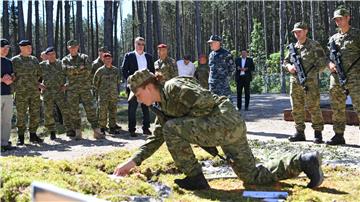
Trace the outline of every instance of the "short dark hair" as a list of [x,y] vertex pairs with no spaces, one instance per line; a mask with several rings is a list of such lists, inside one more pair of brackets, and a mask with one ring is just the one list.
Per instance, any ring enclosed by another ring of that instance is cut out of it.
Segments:
[[190,60],[191,58],[192,57],[188,54],[187,54],[183,56],[183,59],[186,60]]
[[242,48],[244,49],[241,49],[241,51],[244,51],[248,52],[246,48]]

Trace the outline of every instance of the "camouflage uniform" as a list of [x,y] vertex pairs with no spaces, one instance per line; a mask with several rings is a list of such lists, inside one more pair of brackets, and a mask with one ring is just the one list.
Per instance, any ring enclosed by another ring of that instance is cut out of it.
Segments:
[[103,61],[99,58],[101,57],[98,57],[97,59],[92,62],[91,76],[93,77],[95,73],[98,69],[104,65]]
[[217,51],[212,51],[209,55],[209,66],[210,70],[208,84],[209,82],[209,90],[214,93],[219,95],[230,96],[231,96],[231,92],[229,82],[230,79],[232,74],[235,70],[235,65],[232,56],[230,52],[222,48],[221,48]]
[[87,55],[80,53],[76,56],[66,55],[62,60],[62,66],[67,78],[68,86],[67,94],[68,98],[68,102],[70,106],[71,116],[72,130],[81,129],[81,118],[79,112],[79,103],[81,102],[85,109],[88,121],[89,121],[93,129],[98,128],[98,121],[96,113],[96,103],[94,98],[91,93],[92,83],[91,85],[92,79],[90,78],[91,68],[91,64],[89,60]]
[[62,64],[60,60],[56,60],[53,64],[48,61],[41,62],[40,65],[42,70],[42,74],[43,82],[47,89],[43,92],[43,96],[45,111],[44,110],[45,120],[45,127],[50,131],[56,131],[53,109],[55,103],[59,108],[63,117],[64,124],[67,130],[71,129],[69,105],[66,99],[65,93],[61,91],[61,87],[65,84],[65,75],[62,69]]
[[96,91],[98,95],[98,100],[99,106],[98,110],[99,120],[99,124],[100,128],[106,128],[107,122],[107,117],[109,117],[109,128],[116,128],[116,123],[117,105],[119,92],[118,87],[121,81],[119,75],[119,69],[113,66],[109,68],[104,65],[97,70],[94,76],[93,82]]
[[[355,28],[351,28],[347,33],[341,33],[339,32],[333,35],[329,40],[330,42],[334,40],[340,51],[341,55],[342,64],[346,74],[347,78],[347,82],[344,88],[349,90],[349,94],[351,97],[354,108],[356,111],[360,121],[360,61],[353,65],[349,71],[349,67],[359,58],[360,54],[360,30]],[[333,113],[332,120],[333,118],[333,129],[335,133],[343,134],[345,129],[346,121],[345,111],[346,105],[346,96],[342,87],[340,86],[337,74],[332,72],[330,79],[330,93],[331,105]]]
[[163,75],[164,79],[164,81],[167,81],[174,77],[178,76],[178,69],[177,69],[175,60],[169,57],[167,57],[163,60],[159,59],[154,63],[155,71],[160,73]]
[[[307,78],[305,84],[307,91],[305,91],[296,78],[296,74],[292,74],[290,78],[290,92],[292,108],[292,115],[294,119],[295,123],[295,127],[297,131],[305,131],[305,106],[311,115],[312,123],[312,128],[316,131],[322,131],[324,127],[323,119],[322,114],[320,108],[320,95],[318,75],[326,66],[326,59],[324,51],[319,43],[311,39],[307,38],[304,44],[296,43],[295,46],[297,53],[301,58],[301,61]],[[289,52],[284,61],[284,65],[291,64],[290,59],[290,54]]]
[[198,81],[201,86],[206,89],[209,89],[208,78],[209,80],[209,66],[206,64],[198,64],[198,68],[197,66],[195,73],[195,77]]
[[300,160],[300,154],[290,155],[276,160],[269,163],[265,166],[261,165],[256,165],[255,160],[247,141],[246,134],[246,126],[244,121],[232,104],[228,98],[211,93],[210,91],[200,87],[195,79],[187,77],[177,77],[166,82],[160,89],[161,102],[159,104],[162,112],[167,116],[173,118],[160,125],[156,125],[153,135],[148,140],[132,158],[136,165],[140,165],[143,160],[150,157],[165,141],[177,167],[188,176],[195,176],[202,172],[201,166],[196,159],[190,144],[196,144],[210,147],[221,146],[226,155],[230,157],[234,161],[231,165],[238,177],[246,183],[257,184],[271,183],[280,180],[298,176],[301,171]]
[[38,88],[38,82],[40,78],[42,73],[40,68],[39,61],[33,56],[25,56],[17,55],[12,58],[13,67],[16,79],[14,83],[15,91],[15,102],[17,113],[17,121],[18,135],[23,136],[25,132],[26,128],[26,112],[29,107],[29,114],[30,118],[29,123],[29,133],[36,133],[40,120],[40,92]]

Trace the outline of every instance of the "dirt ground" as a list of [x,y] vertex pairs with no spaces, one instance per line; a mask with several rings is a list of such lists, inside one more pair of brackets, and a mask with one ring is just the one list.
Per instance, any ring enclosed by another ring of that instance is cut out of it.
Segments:
[[[138,147],[144,143],[146,136],[142,135],[141,126],[138,124],[138,129],[139,137],[133,138],[126,132],[127,124],[123,121],[121,124],[124,130],[121,134],[115,135],[107,136],[106,140],[96,140],[91,137],[91,131],[85,130],[85,139],[78,141],[72,140],[63,134],[59,135],[57,140],[51,141],[49,137],[45,137],[45,142],[40,145],[36,145],[28,144],[15,150],[5,152],[0,155],[5,156],[13,155],[18,156],[41,156],[50,159],[62,159],[71,160],[95,154],[106,153],[115,149],[127,149],[132,150]],[[250,111],[239,111],[246,121],[248,139],[269,142],[275,141],[278,143],[282,141],[288,143],[287,138],[295,132],[294,126],[294,122],[288,122],[283,120],[283,110],[290,107],[289,95],[271,94],[260,94],[262,95],[253,94],[251,96]],[[345,138],[348,145],[337,147],[346,151],[349,146],[354,155],[359,154],[360,148],[359,127],[346,125]],[[313,138],[313,131],[310,123],[306,123],[306,137],[308,141],[302,144],[312,145],[311,141]],[[333,136],[332,125],[326,124],[323,132],[324,140],[328,140]],[[321,96],[321,103],[329,103],[327,96]],[[16,134],[14,129],[11,141],[16,141]],[[124,101],[122,105],[126,105]]]

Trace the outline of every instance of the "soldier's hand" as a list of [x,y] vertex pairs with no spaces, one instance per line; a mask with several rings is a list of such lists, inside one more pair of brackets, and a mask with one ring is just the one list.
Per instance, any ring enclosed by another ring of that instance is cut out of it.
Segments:
[[336,73],[336,65],[334,63],[330,62],[329,62],[328,66],[329,70],[333,73]]
[[296,69],[294,65],[287,65],[287,67],[288,71],[292,74],[295,74],[296,73]]
[[136,166],[135,162],[131,160],[128,161],[118,165],[115,169],[113,175],[119,176],[123,176],[129,174],[130,170]]

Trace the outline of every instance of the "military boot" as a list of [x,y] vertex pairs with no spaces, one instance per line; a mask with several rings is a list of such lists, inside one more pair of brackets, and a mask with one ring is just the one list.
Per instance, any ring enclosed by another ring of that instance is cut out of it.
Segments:
[[324,179],[323,173],[321,167],[321,155],[316,151],[317,152],[312,152],[304,154],[301,155],[300,160],[300,165],[301,169],[306,175],[310,180],[310,181],[307,185],[308,188],[314,188],[320,186]]
[[304,131],[298,131],[297,129],[297,131],[293,136],[288,138],[290,142],[303,141],[307,140],[305,138],[305,136]]
[[101,133],[106,134],[106,128],[101,128],[100,131],[101,129]]
[[320,131],[315,131],[314,134],[314,138],[313,142],[317,144],[323,143],[322,136],[322,132]]
[[18,137],[17,145],[24,145],[24,134],[19,134]]
[[198,174],[198,175],[190,177],[188,176],[183,179],[175,179],[174,182],[180,187],[189,190],[198,190],[211,188],[210,187],[208,183],[203,174],[203,173]]
[[51,140],[55,140],[56,138],[56,132],[55,131],[51,131],[50,138]]
[[75,140],[81,140],[82,138],[82,133],[81,129],[76,129],[75,132]]
[[69,130],[66,132],[66,136],[71,137],[75,137],[76,135],[75,131],[73,130]]
[[36,133],[30,133],[30,142],[38,143],[42,143],[44,141],[42,139],[38,137]]
[[331,139],[331,140],[326,142],[326,144],[331,145],[340,145],[345,144],[344,134],[342,133],[336,133]]
[[97,128],[93,129],[94,134],[93,132],[93,137],[96,139],[105,139],[105,134],[101,132],[102,131],[98,128]]

